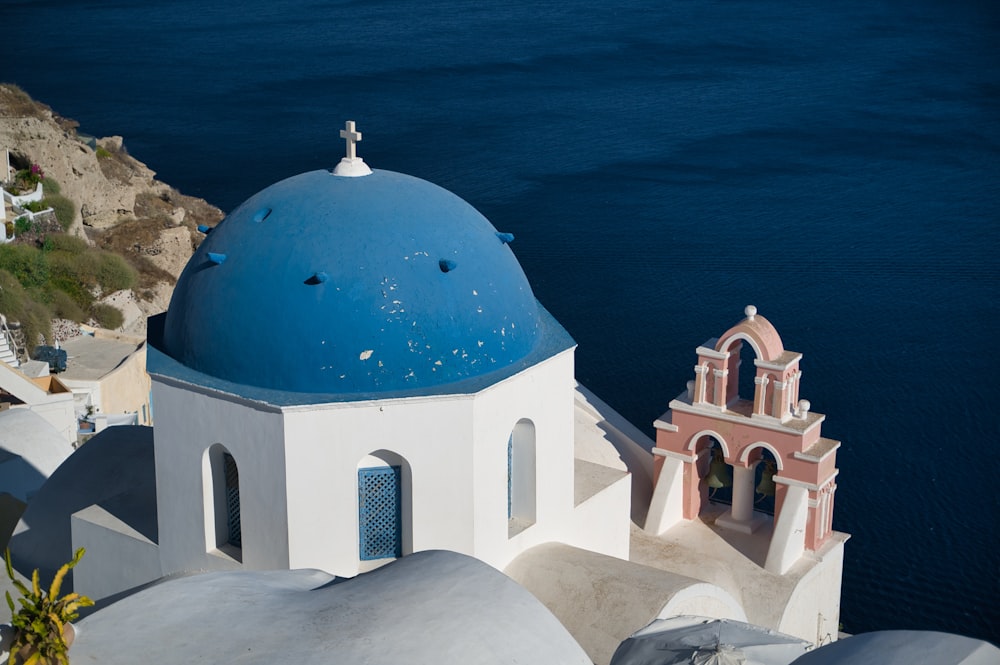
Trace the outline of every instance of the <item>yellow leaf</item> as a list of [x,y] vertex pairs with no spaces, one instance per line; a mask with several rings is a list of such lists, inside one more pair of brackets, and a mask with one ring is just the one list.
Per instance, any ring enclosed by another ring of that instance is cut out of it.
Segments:
[[57,598],[64,578],[70,568],[69,564],[65,564],[60,567],[56,574],[50,587],[49,596],[51,599]]
[[57,629],[55,632],[61,636],[63,629],[63,621],[53,612],[49,612],[48,616]]

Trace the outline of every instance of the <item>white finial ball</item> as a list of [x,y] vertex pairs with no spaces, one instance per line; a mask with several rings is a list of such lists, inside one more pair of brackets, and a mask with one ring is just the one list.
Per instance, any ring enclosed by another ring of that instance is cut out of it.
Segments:
[[757,308],[753,305],[749,305],[744,309],[745,314],[748,319],[753,320],[757,312]]
[[800,412],[803,416],[809,412],[811,408],[811,403],[807,400],[803,399],[798,401],[798,407]]
[[690,380],[686,382],[687,396],[689,399],[693,399],[695,385],[695,381]]

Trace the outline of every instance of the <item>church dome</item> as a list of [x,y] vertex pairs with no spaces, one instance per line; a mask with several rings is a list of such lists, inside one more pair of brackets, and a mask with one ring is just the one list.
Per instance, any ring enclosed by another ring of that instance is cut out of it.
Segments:
[[209,233],[180,276],[164,321],[163,347],[167,354],[187,367],[224,381],[273,390],[312,393],[367,394],[430,388],[494,372],[526,359],[540,339],[539,307],[519,263],[506,244],[512,237],[498,233],[486,218],[459,197],[427,181],[379,169],[361,177],[344,177],[321,169],[288,178],[252,196]]

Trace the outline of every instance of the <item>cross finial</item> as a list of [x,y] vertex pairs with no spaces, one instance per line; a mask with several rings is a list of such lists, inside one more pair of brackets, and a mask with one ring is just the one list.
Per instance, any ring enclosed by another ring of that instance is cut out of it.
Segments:
[[355,130],[355,121],[349,119],[345,124],[345,129],[339,131],[340,137],[346,140],[346,158],[352,160],[357,158],[356,153],[356,144],[362,140],[362,133]]
[[345,122],[345,128],[339,132],[340,137],[346,140],[346,155],[334,169],[333,174],[338,176],[357,177],[371,174],[371,170],[356,153],[356,144],[362,140],[362,133],[355,130],[355,123],[352,119]]

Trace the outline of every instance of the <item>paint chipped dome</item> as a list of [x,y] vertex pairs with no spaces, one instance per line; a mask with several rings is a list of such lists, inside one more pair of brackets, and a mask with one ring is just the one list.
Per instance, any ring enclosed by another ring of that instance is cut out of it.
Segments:
[[169,355],[191,368],[217,378],[261,388],[308,393],[375,393],[438,386],[500,370],[528,356],[539,339],[539,308],[525,276],[504,237],[472,206],[439,186],[402,174],[378,170],[363,178],[339,178],[326,171],[312,171],[278,182],[250,198],[207,235],[178,281],[164,324],[163,344]]

